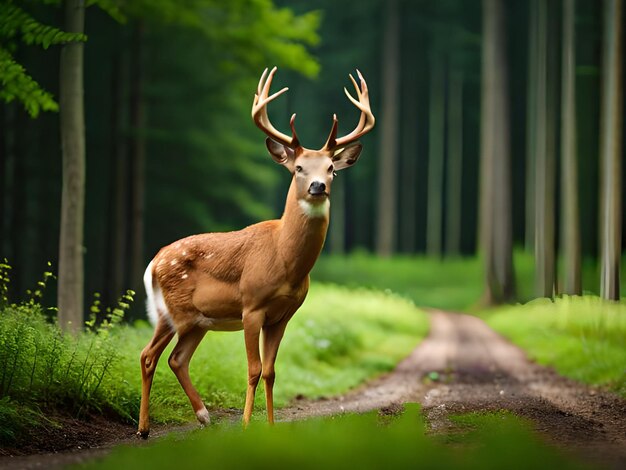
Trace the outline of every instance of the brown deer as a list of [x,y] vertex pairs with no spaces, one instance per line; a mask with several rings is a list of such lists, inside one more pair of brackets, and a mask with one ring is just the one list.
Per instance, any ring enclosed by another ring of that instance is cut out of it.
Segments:
[[[169,358],[169,364],[188,397],[200,423],[209,423],[209,414],[189,375],[189,361],[208,330],[225,331],[244,330],[248,367],[248,382],[243,418],[244,427],[250,422],[256,389],[260,378],[264,380],[268,421],[273,424],[273,388],[275,377],[274,363],[287,323],[306,298],[309,286],[309,274],[322,249],[329,221],[329,194],[335,171],[349,167],[357,161],[363,146],[356,140],[374,128],[375,119],[370,108],[367,85],[359,71],[360,87],[350,74],[358,99],[354,99],[344,87],[345,94],[362,113],[356,128],[345,136],[337,138],[337,119],[334,115],[332,129],[324,146],[319,150],[310,150],[300,145],[294,126],[295,113],[290,119],[291,137],[280,132],[270,123],[266,106],[288,89],[283,89],[269,96],[269,91],[276,67],[268,74],[267,68],[262,75],[253,101],[252,116],[255,123],[267,136],[266,145],[273,159],[291,172],[292,179],[281,219],[261,222],[238,231],[223,233],[209,233],[187,237],[161,249],[148,266],[144,276],[149,317],[155,326],[154,336],[141,354],[142,390],[138,435],[145,438],[149,433],[149,398],[154,372],[161,354],[174,335],[178,333],[178,341]],[[259,345],[263,332],[262,355]]]

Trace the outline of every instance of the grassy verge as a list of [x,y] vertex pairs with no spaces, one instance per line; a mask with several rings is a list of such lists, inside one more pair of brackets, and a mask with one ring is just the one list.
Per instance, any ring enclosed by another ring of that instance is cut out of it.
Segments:
[[186,466],[206,466],[208,461],[214,467],[222,469],[259,468],[337,469],[354,468],[431,468],[435,469],[456,468],[470,469],[585,468],[540,442],[526,422],[507,413],[465,415],[456,418],[459,431],[452,446],[445,444],[441,436],[429,436],[418,405],[407,405],[406,411],[398,417],[380,416],[374,413],[278,424],[272,428],[259,423],[242,432],[240,427],[214,426],[186,435],[184,440],[171,436],[146,448],[119,448],[103,461],[89,464],[80,468],[113,469],[137,466],[158,469],[178,466],[183,455]]
[[489,325],[524,349],[531,358],[542,364],[552,366],[561,374],[586,383],[605,386],[626,397],[626,303],[607,303],[595,296],[571,297],[566,296],[553,302],[546,299],[540,299],[521,305],[500,308],[483,314]]
[[[140,395],[139,353],[152,336],[152,328],[144,322],[135,327],[109,323],[74,337],[62,335],[36,301],[20,305],[6,305],[0,309],[0,441],[9,442],[19,436],[26,418],[33,424],[44,424],[43,409],[48,415],[55,412],[77,416],[93,413],[111,413],[130,421],[137,418]],[[428,318],[409,301],[394,295],[364,290],[351,290],[344,287],[313,285],[307,300],[288,327],[277,361],[276,403],[280,407],[297,395],[316,396],[340,393],[377,374],[389,370],[417,344],[427,331]],[[200,346],[191,363],[192,379],[209,407],[242,407],[247,380],[244,343],[242,333],[210,333]],[[152,418],[157,422],[194,419],[186,396],[168,367],[167,350],[158,368],[152,395]],[[263,406],[262,393],[258,393],[258,407]]]

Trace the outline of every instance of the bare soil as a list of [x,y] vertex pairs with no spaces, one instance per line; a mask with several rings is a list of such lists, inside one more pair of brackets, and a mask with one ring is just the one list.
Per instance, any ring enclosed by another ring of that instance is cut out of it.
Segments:
[[[315,400],[298,399],[290,407],[277,411],[279,420],[297,420],[311,417],[377,409],[386,414],[393,414],[401,411],[403,403],[416,402],[421,403],[432,433],[447,433],[452,427],[448,415],[476,411],[508,410],[530,420],[536,429],[549,442],[577,455],[585,461],[607,468],[626,468],[626,400],[607,392],[585,386],[560,376],[550,369],[530,362],[522,351],[497,334],[478,318],[466,315],[437,311],[432,313],[430,335],[394,371],[339,397]],[[48,445],[37,443],[25,448],[0,450],[0,468],[59,468],[105,455],[114,446],[125,443],[142,444],[134,436],[134,427],[96,420],[92,423],[65,422],[61,431],[54,431],[43,439]],[[190,424],[185,426],[157,428],[152,432],[151,439],[174,431],[183,432],[198,426]],[[222,410],[211,414],[219,420],[239,419],[240,411]]]

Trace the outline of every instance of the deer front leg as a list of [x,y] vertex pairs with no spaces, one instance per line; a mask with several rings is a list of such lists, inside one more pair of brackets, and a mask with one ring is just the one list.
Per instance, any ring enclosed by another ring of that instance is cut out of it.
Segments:
[[187,395],[198,420],[203,425],[210,423],[209,414],[199,394],[192,383],[189,374],[189,363],[197,347],[207,332],[197,326],[180,336],[178,341],[169,358],[169,363],[170,367],[176,376],[180,384]]
[[273,389],[275,378],[275,363],[279,346],[283,336],[287,324],[286,320],[270,326],[263,327],[263,348],[262,371],[262,375],[264,383],[268,423],[274,424],[273,401]]
[[256,389],[261,376],[262,368],[259,346],[260,331],[264,321],[265,316],[260,312],[253,312],[245,313],[244,311],[243,319],[244,337],[247,356],[248,368],[248,381],[244,411],[243,420],[244,427],[248,426],[252,414]]
[[149,398],[155,370],[160,356],[175,334],[168,322],[162,317],[160,317],[156,326],[153,337],[141,354],[142,389],[140,410],[139,423],[137,435],[143,438],[147,438],[149,433]]

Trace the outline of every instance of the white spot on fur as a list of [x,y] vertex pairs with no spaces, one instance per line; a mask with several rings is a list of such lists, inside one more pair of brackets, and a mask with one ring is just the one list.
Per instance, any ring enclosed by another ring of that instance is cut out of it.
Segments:
[[204,256],[205,259],[209,259],[213,257],[215,255],[212,253],[210,253]]
[[329,199],[325,199],[322,203],[318,204],[313,204],[301,198],[298,202],[302,210],[306,216],[311,218],[320,217],[324,217],[328,216],[329,211],[330,203]]
[[186,273],[185,273],[180,277],[183,279],[184,279],[188,278],[188,274]]
[[172,266],[177,264],[177,260],[176,259],[172,259],[170,263]]
[[183,251],[182,254],[184,256],[186,256],[187,252],[185,251]]

